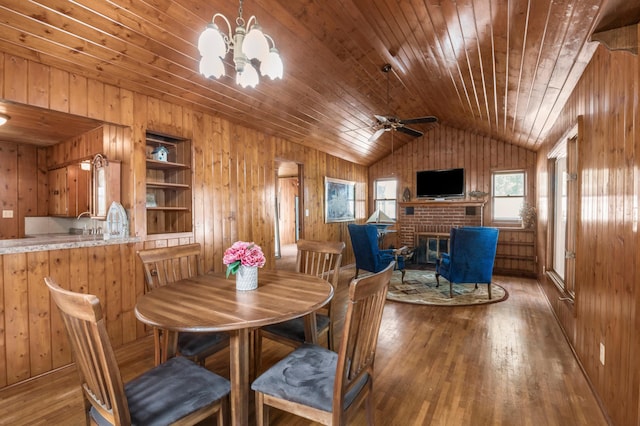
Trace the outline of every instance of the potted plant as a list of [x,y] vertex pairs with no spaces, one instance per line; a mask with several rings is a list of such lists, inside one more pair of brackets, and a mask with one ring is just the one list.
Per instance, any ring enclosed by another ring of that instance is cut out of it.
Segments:
[[536,215],[536,208],[530,204],[525,202],[522,206],[520,210],[520,214],[522,226],[525,229],[531,229],[535,225]]
[[257,278],[258,276],[257,269],[263,267],[266,261],[264,254],[260,246],[252,242],[237,241],[224,252],[223,263],[227,265],[226,276],[228,278],[230,274],[236,274],[236,286],[238,290],[254,290],[257,286]]

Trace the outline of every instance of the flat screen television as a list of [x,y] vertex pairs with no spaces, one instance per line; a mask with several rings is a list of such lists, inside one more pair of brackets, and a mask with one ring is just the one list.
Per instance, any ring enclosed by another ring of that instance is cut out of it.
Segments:
[[463,197],[465,191],[464,168],[453,168],[449,169],[416,171],[416,197],[421,198],[430,198],[439,199]]

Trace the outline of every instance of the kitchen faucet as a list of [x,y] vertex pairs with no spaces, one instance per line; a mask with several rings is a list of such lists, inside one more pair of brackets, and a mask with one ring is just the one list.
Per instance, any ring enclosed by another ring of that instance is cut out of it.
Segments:
[[81,213],[77,216],[76,220],[79,220],[82,216],[86,215],[90,216],[91,214],[91,212],[90,211],[86,211]]

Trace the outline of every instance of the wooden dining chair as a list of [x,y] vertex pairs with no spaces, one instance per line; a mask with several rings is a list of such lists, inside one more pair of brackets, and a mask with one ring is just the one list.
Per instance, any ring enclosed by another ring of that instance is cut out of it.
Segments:
[[[204,274],[201,262],[201,246],[197,243],[184,245],[142,250],[137,252],[144,267],[146,291],[152,291],[156,288],[187,278]],[[182,332],[178,334],[177,353],[190,359],[204,366],[205,358],[229,346],[229,336],[225,333],[190,333]],[[160,329],[154,328],[154,340],[156,348],[156,366],[164,360],[168,341],[168,333],[163,333]]]
[[258,425],[267,425],[269,421],[269,406],[327,425],[343,425],[365,401],[367,424],[374,425],[374,402],[373,398],[374,362],[378,337],[387,291],[393,270],[395,266],[393,260],[384,270],[376,274],[352,280],[349,287],[349,297],[343,332],[338,353],[329,350],[319,345],[305,344],[267,370],[252,383],[252,388],[256,393],[256,419]]
[[[325,279],[332,285],[335,294],[338,283],[343,251],[346,243],[342,242],[299,240],[297,244],[296,271]],[[295,348],[303,344],[306,340],[304,318],[296,318],[284,322],[265,326],[255,331],[255,352],[254,357],[256,373],[261,369],[262,338],[267,338]],[[334,298],[330,302],[316,312],[316,327],[318,338],[326,337],[327,346],[330,350],[334,349]]]
[[219,424],[223,424],[230,390],[230,381],[183,357],[175,357],[128,382],[123,383],[113,349],[110,342],[100,301],[95,295],[74,292],[61,288],[52,277],[45,277],[45,282],[60,313],[69,337],[75,362],[80,376],[88,423],[96,425],[146,425],[159,424],[192,425],[200,422],[204,419],[216,415]]

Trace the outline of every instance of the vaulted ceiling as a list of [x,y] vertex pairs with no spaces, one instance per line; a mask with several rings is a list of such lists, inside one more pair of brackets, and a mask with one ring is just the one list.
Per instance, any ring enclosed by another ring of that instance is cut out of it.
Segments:
[[[245,19],[255,14],[265,32],[273,38],[284,62],[284,79],[272,81],[264,77],[256,88],[243,89],[236,84],[230,53],[226,59],[227,75],[219,80],[207,79],[198,74],[198,36],[217,11],[225,15],[233,23],[238,14],[238,3],[230,0],[1,0],[0,5],[0,50],[179,104],[184,104],[226,119],[324,151],[367,166],[390,154],[391,134],[387,132],[375,142],[369,142],[376,115],[392,115],[402,119],[433,115],[443,124],[504,140],[536,151],[596,47],[589,39],[594,30],[613,28],[638,22],[640,5],[621,0],[245,0],[243,7]],[[395,146],[409,142],[413,137],[394,131]],[[426,132],[432,124],[415,124],[410,127]],[[389,75],[380,71],[387,62],[393,67]]]

